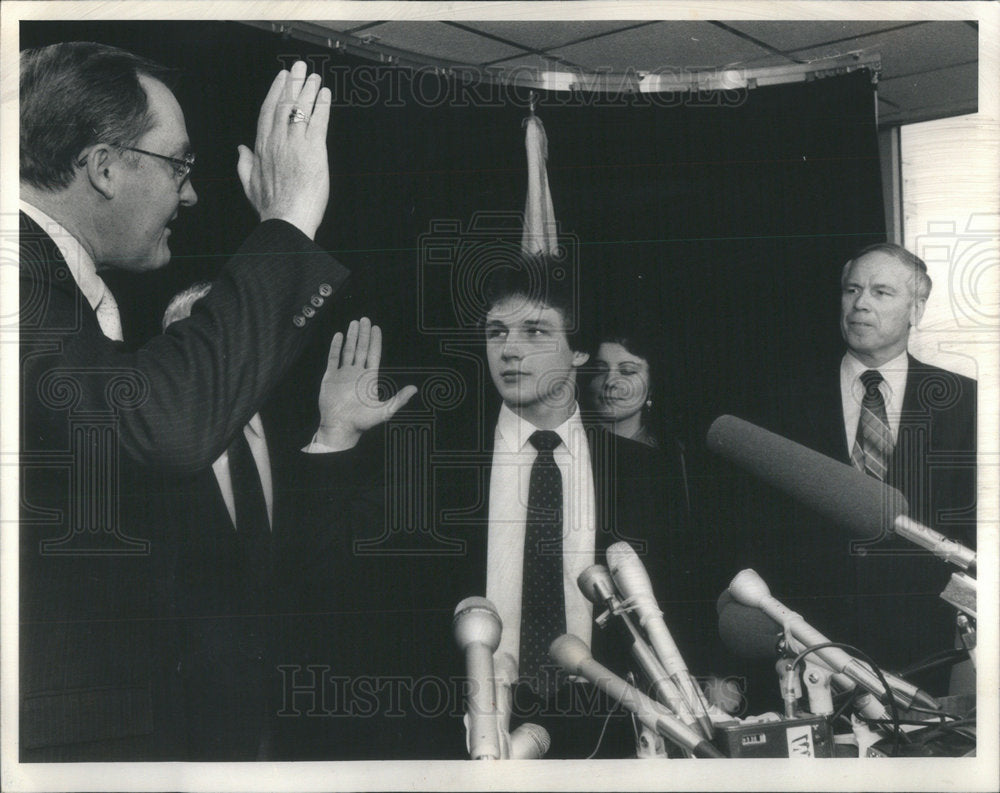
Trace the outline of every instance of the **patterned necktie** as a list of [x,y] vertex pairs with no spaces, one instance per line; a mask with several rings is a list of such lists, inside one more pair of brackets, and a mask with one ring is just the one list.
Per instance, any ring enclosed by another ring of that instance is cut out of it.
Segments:
[[266,575],[270,559],[270,530],[264,493],[257,466],[244,433],[241,428],[227,450],[235,507],[237,532],[246,557],[248,574],[258,576],[261,581]]
[[[530,474],[523,563],[519,671],[521,677],[541,698],[546,699],[554,689],[554,681],[550,679],[553,665],[548,656],[548,647],[554,639],[566,632],[565,599],[563,583],[563,492],[561,475],[552,452],[562,442],[555,431],[535,431],[528,440],[538,451]],[[549,674],[542,674],[545,666]]]
[[97,319],[103,333],[108,338],[115,341],[123,341],[123,335],[120,318],[120,314],[117,303],[110,290],[105,285],[104,294],[95,309]]
[[879,386],[883,381],[882,375],[876,370],[866,370],[860,377],[864,390],[858,426],[854,446],[852,450],[852,462],[860,470],[884,482],[888,471],[888,461],[893,449],[893,443],[891,431],[887,418],[885,403]]

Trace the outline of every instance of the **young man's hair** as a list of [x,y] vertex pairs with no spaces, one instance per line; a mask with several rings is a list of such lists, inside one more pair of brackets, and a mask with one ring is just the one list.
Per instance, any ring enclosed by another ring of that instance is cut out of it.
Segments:
[[842,286],[852,264],[858,259],[867,254],[876,252],[883,253],[892,257],[912,270],[915,277],[914,295],[919,298],[925,300],[929,297],[932,286],[932,281],[928,273],[926,264],[923,260],[903,247],[893,243],[877,243],[865,247],[855,253],[845,264],[842,269],[841,282]]
[[571,348],[576,351],[587,352],[591,350],[592,343],[589,317],[584,309],[580,285],[573,265],[544,254],[524,254],[516,262],[496,267],[486,277],[483,290],[485,304],[483,317],[497,305],[512,298],[543,305],[558,311],[563,318],[567,339]]
[[148,112],[148,99],[139,79],[139,74],[170,85],[176,72],[122,49],[90,42],[68,42],[22,51],[20,59],[20,179],[38,188],[54,190],[69,187],[81,162],[77,160],[84,149],[98,142],[121,147],[133,146],[154,123]]

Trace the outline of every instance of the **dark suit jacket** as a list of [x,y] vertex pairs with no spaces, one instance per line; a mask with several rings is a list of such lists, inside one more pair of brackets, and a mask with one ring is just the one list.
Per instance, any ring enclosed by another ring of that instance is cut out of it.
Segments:
[[179,672],[185,738],[185,759],[193,761],[241,761],[278,758],[273,741],[282,724],[276,718],[282,691],[280,666],[295,662],[296,622],[309,604],[295,601],[286,584],[292,581],[330,575],[317,561],[317,553],[331,538],[349,531],[354,509],[370,509],[377,482],[367,475],[366,460],[371,458],[353,449],[333,454],[305,454],[286,445],[284,436],[265,415],[274,499],[269,563],[265,572],[246,554],[247,547],[233,525],[212,469],[185,477],[167,475],[158,479],[151,512],[162,524],[160,531],[172,534],[177,550],[169,599],[175,604],[176,654],[170,665]]
[[[774,595],[799,611],[832,639],[851,643],[873,656],[878,664],[896,671],[953,645],[955,611],[938,598],[953,569],[907,541],[893,536],[859,544],[840,528],[821,521],[815,515],[776,496],[782,505],[758,536],[754,563],[768,582]],[[976,381],[921,362],[911,356],[897,442],[889,462],[888,483],[901,491],[908,501],[912,518],[975,548]],[[850,465],[841,401],[838,364],[831,362],[818,377],[795,379],[771,428],[793,440]],[[944,680],[938,675],[932,683],[940,689]]]
[[[326,550],[332,560],[326,577],[302,576],[313,583],[306,601],[313,604],[311,626],[302,625],[298,635],[320,637],[294,666],[297,676],[285,679],[286,725],[297,725],[290,756],[305,759],[459,759],[467,757],[464,745],[464,660],[451,632],[454,607],[465,597],[485,594],[488,493],[492,454],[492,435],[482,451],[454,451],[459,445],[422,446],[420,424],[399,421],[389,426],[382,458],[388,487],[378,520],[365,532],[342,537],[338,548]],[[640,551],[678,645],[686,653],[699,638],[697,621],[692,614],[691,581],[697,578],[691,550],[694,543],[673,515],[683,514],[679,480],[666,470],[655,450],[597,429],[591,433],[591,458],[595,469],[598,561],[604,562],[603,552],[613,541],[628,540]],[[547,726],[557,728],[552,756],[585,756],[597,741],[602,719],[579,720],[579,702],[575,711],[551,714]],[[594,656],[623,677],[628,664],[627,649],[617,636],[606,636],[594,627]],[[613,716],[613,730],[632,732],[624,716]],[[628,747],[604,747],[622,757],[634,751],[634,738]],[[512,722],[546,720],[523,713]],[[566,745],[575,736],[578,746]]]
[[[173,606],[173,654],[170,665],[179,678],[180,701],[184,738],[184,759],[193,761],[210,760],[244,761],[257,759],[259,751],[266,750],[267,723],[271,708],[267,698],[268,639],[274,614],[271,578],[247,557],[247,546],[232,523],[212,468],[185,477],[152,471],[149,478],[150,516],[160,536],[170,536],[174,567],[167,573],[167,599]],[[275,508],[271,539],[272,552],[281,530]],[[278,457],[270,453],[273,484],[279,480]]]
[[133,353],[105,337],[52,240],[33,222],[22,214],[20,247],[21,351],[21,397],[20,672],[22,760],[182,759],[185,741],[176,642],[177,603],[173,575],[180,550],[176,538],[151,514],[150,469],[162,469],[181,475],[206,469],[258,408],[302,348],[317,309],[342,285],[348,273],[296,229],[280,220],[262,223],[225,267],[212,290],[189,317]]

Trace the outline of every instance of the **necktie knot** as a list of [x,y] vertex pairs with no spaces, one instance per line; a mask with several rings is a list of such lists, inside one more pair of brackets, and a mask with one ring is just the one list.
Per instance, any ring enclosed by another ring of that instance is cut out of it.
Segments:
[[865,391],[864,400],[868,401],[881,398],[879,387],[883,380],[882,375],[876,370],[867,370],[859,376]]
[[552,452],[561,442],[561,438],[555,431],[549,430],[537,430],[529,437],[529,441],[535,449],[541,452]]

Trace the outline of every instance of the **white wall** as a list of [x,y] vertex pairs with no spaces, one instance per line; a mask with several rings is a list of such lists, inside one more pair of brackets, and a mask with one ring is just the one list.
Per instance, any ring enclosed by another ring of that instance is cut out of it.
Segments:
[[902,126],[900,139],[904,246],[926,261],[934,285],[921,326],[911,338],[910,349],[917,358],[982,380],[983,366],[996,368],[996,345],[1000,324],[998,232],[1000,225],[1000,175],[995,125],[984,122],[976,114]]

